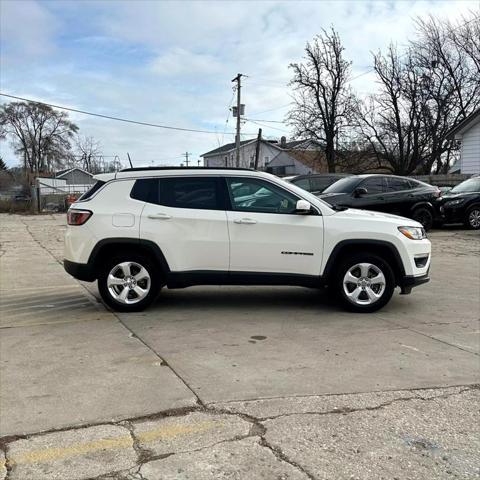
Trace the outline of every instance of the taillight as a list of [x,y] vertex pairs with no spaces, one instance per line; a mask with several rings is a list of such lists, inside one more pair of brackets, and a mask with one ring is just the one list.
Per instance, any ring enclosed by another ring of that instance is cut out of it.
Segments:
[[68,225],[75,225],[77,226],[82,225],[91,217],[93,213],[89,210],[69,209],[67,212],[67,221]]
[[438,198],[438,196],[439,198],[442,194],[441,190],[437,187],[437,190],[433,192],[434,197]]

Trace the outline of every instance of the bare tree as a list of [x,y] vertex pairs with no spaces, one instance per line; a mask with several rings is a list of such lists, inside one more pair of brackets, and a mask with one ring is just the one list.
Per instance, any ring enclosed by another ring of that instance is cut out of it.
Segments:
[[379,53],[374,56],[374,67],[379,85],[379,93],[360,104],[357,113],[357,125],[363,139],[378,159],[393,172],[399,174],[408,174],[415,171],[425,173],[447,171],[455,148],[454,143],[446,134],[454,125],[480,106],[480,80],[478,46],[479,40],[471,37],[479,30],[480,18],[471,19],[460,25],[454,25],[447,21],[441,21],[433,17],[416,20],[416,37],[410,41],[407,50],[400,54],[392,44],[385,55]]
[[91,173],[99,173],[101,168],[100,166],[99,159],[102,155],[102,149],[100,143],[92,137],[82,136],[78,136],[75,143],[77,155],[77,163],[79,162],[82,168]]
[[423,115],[424,134],[429,142],[429,152],[423,163],[423,173],[430,173],[433,167],[438,172],[448,170],[451,156],[455,146],[454,142],[446,137],[447,132],[456,124],[480,106],[480,17],[462,20],[462,24],[456,25],[447,20],[442,21],[431,16],[426,19],[416,19],[416,37],[410,42],[416,67],[422,72],[422,89],[426,100]]
[[290,84],[294,89],[294,106],[287,116],[287,122],[294,127],[296,136],[314,138],[325,144],[325,153],[329,172],[335,172],[336,148],[341,131],[347,124],[353,112],[354,97],[347,83],[349,76],[351,63],[343,57],[344,48],[337,32],[333,28],[329,31],[324,31],[310,43],[306,44],[304,62],[290,64],[294,74]]
[[66,112],[55,111],[49,106],[33,102],[14,102],[0,106],[0,127],[1,135],[11,139],[15,152],[23,157],[24,170],[29,170],[33,175],[43,171],[49,171],[61,165],[70,152],[72,138],[79,128],[70,121]]

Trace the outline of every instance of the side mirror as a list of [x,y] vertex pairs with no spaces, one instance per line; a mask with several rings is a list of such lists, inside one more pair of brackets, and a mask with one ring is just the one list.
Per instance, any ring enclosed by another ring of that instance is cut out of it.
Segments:
[[296,206],[295,213],[304,215],[306,214],[310,214],[311,210],[311,203],[305,200],[298,200],[296,204]]
[[361,187],[354,189],[354,197],[358,197],[357,198],[367,194],[368,192],[369,191],[365,188]]

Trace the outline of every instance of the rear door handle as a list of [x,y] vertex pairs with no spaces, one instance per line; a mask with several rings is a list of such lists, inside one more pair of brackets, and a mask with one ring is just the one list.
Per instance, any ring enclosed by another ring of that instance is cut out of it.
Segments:
[[241,219],[236,219],[235,218],[234,223],[241,224],[256,224],[257,222],[256,220],[249,218],[243,218]]
[[167,220],[172,218],[172,216],[164,213],[158,213],[156,214],[152,214],[148,215],[148,218],[151,219]]

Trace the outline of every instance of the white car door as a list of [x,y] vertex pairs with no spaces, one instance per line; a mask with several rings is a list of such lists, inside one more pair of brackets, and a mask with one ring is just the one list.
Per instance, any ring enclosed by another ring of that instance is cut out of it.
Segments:
[[323,247],[323,218],[317,210],[308,215],[295,213],[296,203],[299,197],[275,184],[262,179],[247,177],[226,177],[231,206],[227,214],[230,239],[230,272],[241,272],[286,273],[293,274],[320,275]]
[[224,200],[224,194],[218,177],[192,176],[179,176],[177,177],[163,177],[153,180],[153,190],[150,194],[150,198],[143,209],[140,228],[140,238],[155,242],[163,252],[171,271],[191,271],[206,270],[227,271],[229,263],[229,239]]

